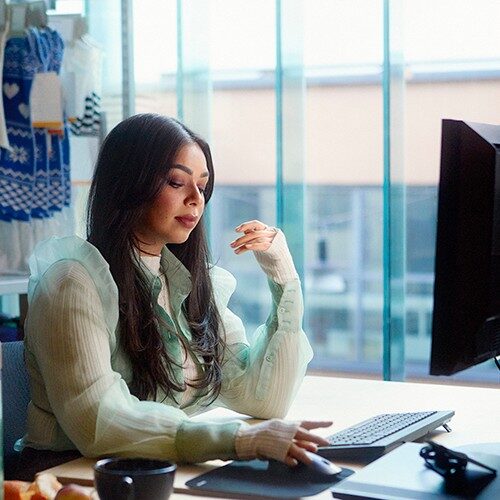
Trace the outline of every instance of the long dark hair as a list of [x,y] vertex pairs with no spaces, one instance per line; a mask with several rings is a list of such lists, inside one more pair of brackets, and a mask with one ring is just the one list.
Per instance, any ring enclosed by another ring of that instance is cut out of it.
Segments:
[[[209,200],[213,191],[214,173],[212,158],[208,144],[176,119],[154,114],[137,114],[121,122],[108,134],[99,152],[89,196],[87,218],[87,238],[101,253],[108,263],[119,292],[119,326],[120,342],[132,365],[131,392],[141,399],[156,399],[160,388],[168,396],[173,396],[173,391],[185,391],[186,385],[174,377],[176,362],[166,350],[160,330],[159,319],[155,313],[150,284],[138,264],[138,242],[134,233],[145,212],[163,187],[175,157],[182,147],[195,142],[204,154],[210,176],[205,191],[205,203]],[[192,334],[191,349],[203,359],[203,374],[191,385],[217,398],[221,387],[221,369],[225,344],[219,314],[216,307],[209,272],[209,254],[203,221],[201,219],[184,244],[166,245],[191,273],[192,289],[183,306]]]

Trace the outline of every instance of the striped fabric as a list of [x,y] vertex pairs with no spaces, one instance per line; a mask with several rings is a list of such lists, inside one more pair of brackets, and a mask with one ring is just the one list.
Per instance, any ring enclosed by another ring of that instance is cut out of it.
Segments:
[[75,135],[99,135],[101,124],[100,112],[101,106],[101,99],[94,91],[85,98],[84,114],[83,116],[72,119],[70,124],[71,132]]

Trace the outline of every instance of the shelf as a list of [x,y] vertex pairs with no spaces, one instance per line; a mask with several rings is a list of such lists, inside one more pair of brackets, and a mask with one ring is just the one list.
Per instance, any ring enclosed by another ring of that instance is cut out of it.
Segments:
[[0,275],[0,295],[17,294],[26,294],[28,289],[28,276],[6,275]]

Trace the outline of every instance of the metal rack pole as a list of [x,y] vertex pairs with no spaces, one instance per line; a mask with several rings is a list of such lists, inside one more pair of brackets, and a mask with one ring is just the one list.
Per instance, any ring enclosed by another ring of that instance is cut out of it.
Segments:
[[122,118],[124,119],[135,114],[135,88],[134,65],[134,50],[133,27],[133,0],[121,0],[121,28],[122,50]]

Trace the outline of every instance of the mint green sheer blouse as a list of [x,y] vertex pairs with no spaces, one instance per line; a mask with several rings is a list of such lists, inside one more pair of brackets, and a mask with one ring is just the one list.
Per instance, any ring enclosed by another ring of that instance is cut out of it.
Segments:
[[[180,408],[181,393],[169,398],[160,392],[155,401],[141,401],[131,394],[127,385],[131,380],[131,366],[120,346],[118,323],[118,291],[106,261],[93,245],[77,237],[51,238],[38,246],[30,261],[31,273],[28,295],[29,307],[25,330],[26,362],[30,377],[32,399],[28,411],[27,433],[17,447],[29,446],[38,449],[65,450],[77,448],[85,456],[119,455],[169,459],[178,462],[198,462],[215,458],[236,459],[234,446],[235,436],[242,422],[238,420],[219,422],[193,420],[189,417],[219,405],[258,418],[284,417],[302,380],[313,352],[301,327],[303,308],[300,283],[298,279],[280,285],[268,279],[272,300],[270,313],[266,323],[258,328],[249,344],[242,321],[226,307],[237,282],[229,272],[217,267],[211,268],[211,278],[226,337],[227,349],[224,357],[222,390],[218,398],[207,407],[208,396],[198,393]],[[162,251],[161,266],[166,274],[172,316],[158,305],[155,312],[164,320],[162,334],[167,350],[181,365],[183,354],[179,339],[182,335],[189,345],[191,334],[181,306],[192,288],[190,273],[167,248]],[[142,264],[144,273],[150,280],[155,305],[162,285],[160,279]],[[183,374],[180,366],[175,374],[179,382]],[[188,354],[199,364],[195,356],[188,348]]]

